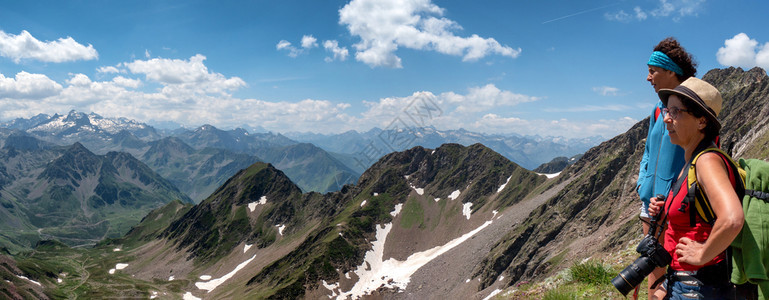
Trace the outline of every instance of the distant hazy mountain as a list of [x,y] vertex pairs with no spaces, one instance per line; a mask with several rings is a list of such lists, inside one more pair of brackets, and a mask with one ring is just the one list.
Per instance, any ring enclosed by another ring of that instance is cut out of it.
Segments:
[[244,153],[254,155],[280,169],[304,191],[315,191],[323,193],[337,190],[344,185],[356,182],[360,174],[349,167],[333,155],[314,145],[305,143],[298,143],[280,134],[266,133],[249,134],[246,130],[240,129],[225,131],[210,125],[205,125],[193,130],[178,132],[173,136],[197,149],[212,148],[226,149],[235,153]]
[[602,141],[603,137],[594,137],[578,139],[568,139],[560,137],[550,137],[507,135],[490,135],[462,130],[439,130],[433,127],[424,127],[405,130],[383,130],[376,128],[363,133],[352,131],[331,135],[311,133],[287,133],[286,136],[298,141],[312,143],[328,151],[342,154],[340,160],[359,165],[350,167],[365,169],[385,154],[395,151],[401,151],[416,146],[435,148],[447,143],[455,143],[467,146],[476,143],[480,143],[501,154],[512,161],[528,169],[532,169],[559,156],[569,157],[584,152]]
[[298,143],[280,134],[266,133],[256,133],[252,134],[245,130],[240,128],[227,131],[219,129],[211,125],[204,125],[193,130],[181,130],[174,133],[173,136],[178,138],[194,148],[220,148],[238,152],[251,152],[255,149],[282,147]]
[[[88,114],[72,111],[66,115],[38,115],[29,119],[18,119],[2,124],[7,135],[13,130],[24,132],[37,138],[56,145],[69,145],[77,141],[95,153],[100,154],[116,151],[129,153],[146,163],[157,172],[173,182],[181,190],[197,201],[206,197],[237,171],[263,159],[281,169],[305,191],[325,192],[338,190],[342,185],[355,182],[362,170],[356,171],[346,166],[344,156],[336,157],[317,147],[307,147],[280,134],[268,133],[250,133],[244,129],[222,130],[208,124],[194,129],[183,129],[158,131],[146,124],[123,118],[104,118],[94,113]],[[163,152],[163,147],[186,147],[194,150],[190,152],[169,151],[163,158],[156,155]],[[160,134],[169,134],[176,140],[170,143]]]
[[189,203],[193,202],[187,196],[144,164],[127,153],[111,152],[101,156],[92,153],[81,144],[77,143],[67,147],[49,145],[44,142],[34,142],[34,137],[13,134],[4,140],[4,145],[0,152],[0,228],[3,233],[0,237],[0,245],[12,248],[33,246],[38,240],[57,239],[71,246],[93,244],[105,238],[122,236],[148,212],[173,200],[179,200]]
[[578,161],[582,157],[581,153],[570,158],[564,157],[557,157],[547,163],[541,165],[532,171],[543,174],[554,174],[560,172],[568,166]]
[[194,149],[177,138],[171,137],[148,143],[151,147],[140,156],[141,160],[186,193],[197,202],[207,197],[231,176],[240,170],[261,160],[256,156],[233,152],[228,150],[215,148]]

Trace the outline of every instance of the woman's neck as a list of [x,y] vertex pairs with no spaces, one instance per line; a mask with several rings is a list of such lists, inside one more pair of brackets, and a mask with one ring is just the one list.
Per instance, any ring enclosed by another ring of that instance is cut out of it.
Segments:
[[681,145],[685,152],[685,160],[689,162],[696,153],[697,150],[698,152],[698,148],[703,142],[704,138],[704,134],[699,134],[699,135],[686,144],[685,145]]

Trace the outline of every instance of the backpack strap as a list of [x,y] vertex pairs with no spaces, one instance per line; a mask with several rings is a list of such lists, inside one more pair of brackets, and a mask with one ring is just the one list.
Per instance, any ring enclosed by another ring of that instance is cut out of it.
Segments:
[[690,210],[690,226],[694,227],[696,224],[696,216],[699,216],[701,220],[712,226],[717,216],[716,216],[708,199],[704,192],[700,186],[696,176],[696,162],[701,155],[710,152],[714,152],[720,156],[726,165],[730,181],[734,187],[740,201],[742,201],[742,196],[746,193],[745,188],[745,171],[736,164],[729,155],[720,149],[716,148],[707,148],[696,155],[693,159],[689,168],[687,178],[687,195],[683,203],[688,203]]
[[761,191],[746,189],[745,191],[745,195],[748,196],[754,197],[762,200],[765,201],[769,202],[769,193]]

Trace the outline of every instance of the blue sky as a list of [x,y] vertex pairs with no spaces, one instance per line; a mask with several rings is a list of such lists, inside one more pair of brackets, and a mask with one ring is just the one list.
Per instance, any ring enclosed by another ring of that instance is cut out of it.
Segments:
[[655,44],[667,36],[675,36],[699,63],[698,78],[711,69],[733,66],[769,68],[769,3],[755,0],[520,1],[498,0],[467,1],[393,0],[272,1],[4,1],[0,8],[0,121],[42,113],[93,112],[106,117],[125,117],[155,125],[174,123],[190,127],[209,124],[225,129],[241,126],[258,127],[277,132],[294,131],[328,133],[391,127],[419,102],[435,109],[421,123],[442,129],[464,129],[486,133],[579,137],[599,135],[608,138],[623,132],[648,115],[657,98],[646,79],[646,62]]

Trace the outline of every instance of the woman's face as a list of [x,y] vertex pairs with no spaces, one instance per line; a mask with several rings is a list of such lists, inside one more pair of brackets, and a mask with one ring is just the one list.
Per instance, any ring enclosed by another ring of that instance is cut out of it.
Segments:
[[681,83],[676,76],[674,72],[655,66],[648,66],[649,70],[649,73],[647,77],[647,81],[649,81],[656,92],[659,92],[660,89],[673,89]]
[[695,147],[704,136],[703,130],[707,122],[705,117],[694,117],[684,105],[681,99],[676,95],[670,95],[667,104],[666,108],[668,112],[664,117],[664,121],[670,137],[671,143],[678,145],[686,149],[686,145],[694,144]]

